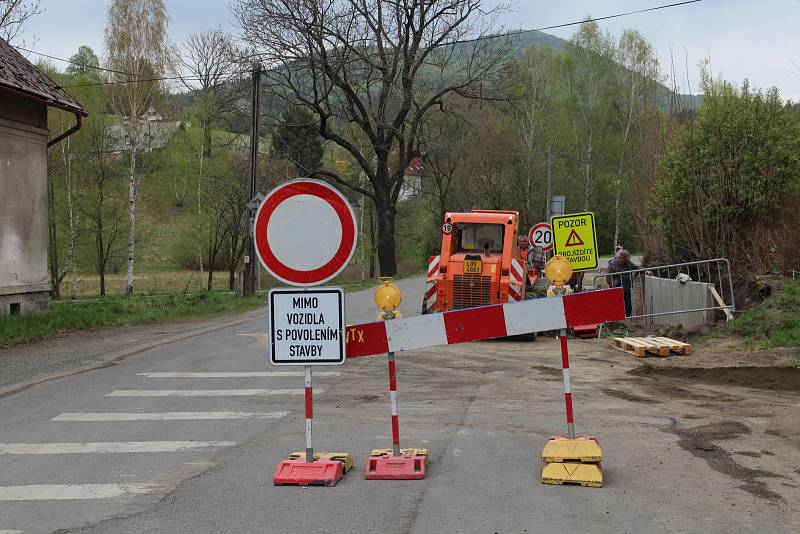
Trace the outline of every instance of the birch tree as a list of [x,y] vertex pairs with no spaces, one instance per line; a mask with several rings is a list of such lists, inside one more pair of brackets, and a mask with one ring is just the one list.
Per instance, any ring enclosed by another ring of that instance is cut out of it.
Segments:
[[658,63],[651,45],[639,32],[632,30],[625,30],[620,38],[616,53],[618,64],[622,66],[622,81],[617,108],[621,132],[621,141],[619,161],[614,187],[615,191],[614,217],[615,221],[613,242],[615,246],[619,245],[622,206],[621,199],[623,192],[623,176],[625,171],[629,140],[632,126],[635,120],[640,120],[648,107],[655,108],[655,87],[659,78]]
[[519,96],[514,99],[510,108],[510,118],[524,145],[527,156],[525,160],[524,187],[525,191],[524,222],[523,226],[527,227],[531,225],[531,180],[534,173],[535,161],[541,161],[543,152],[556,136],[558,123],[553,118],[553,72],[554,54],[552,50],[541,47],[535,47],[527,50],[525,58],[511,65],[508,83]]
[[588,212],[590,205],[591,177],[595,146],[605,120],[606,99],[616,67],[612,62],[613,43],[610,35],[602,32],[596,22],[588,22],[581,25],[567,45],[566,50],[567,64],[565,82],[567,86],[567,106],[576,143],[580,147],[583,172],[584,210]]
[[126,295],[134,292],[134,265],[136,248],[137,192],[140,178],[137,174],[137,153],[143,140],[143,124],[140,119],[150,106],[155,92],[159,90],[160,82],[155,80],[170,70],[171,58],[167,34],[168,20],[164,0],[112,0],[108,10],[105,37],[108,67],[116,72],[110,73],[111,81],[117,84],[112,94],[112,104],[116,112],[121,118],[126,137],[130,159],[128,192],[129,220]]

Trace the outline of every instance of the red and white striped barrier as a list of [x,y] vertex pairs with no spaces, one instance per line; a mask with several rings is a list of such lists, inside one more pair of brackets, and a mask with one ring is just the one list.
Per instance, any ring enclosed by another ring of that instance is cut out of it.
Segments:
[[509,301],[518,301],[523,300],[525,294],[524,283],[524,278],[525,272],[520,261],[512,257],[509,272],[509,288],[508,293]]
[[437,279],[440,261],[440,255],[429,257],[429,264],[426,283],[426,292],[423,301],[423,313],[432,313],[436,311],[437,297]]
[[577,325],[607,322],[625,319],[623,291],[620,287],[557,297],[534,299],[515,302],[377,322],[348,326],[346,337],[347,358],[358,357],[473,341],[555,330],[562,330]]

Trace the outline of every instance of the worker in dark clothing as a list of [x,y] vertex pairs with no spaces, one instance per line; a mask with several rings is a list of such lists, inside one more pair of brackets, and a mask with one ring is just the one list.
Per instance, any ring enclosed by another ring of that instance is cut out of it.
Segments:
[[[633,275],[629,274],[620,274],[610,277],[610,283],[611,287],[623,287],[626,316],[632,315],[631,289],[633,281]],[[634,263],[630,260],[630,253],[624,249],[619,251],[615,258],[608,262],[608,273],[624,273],[628,271],[639,269],[639,266]]]

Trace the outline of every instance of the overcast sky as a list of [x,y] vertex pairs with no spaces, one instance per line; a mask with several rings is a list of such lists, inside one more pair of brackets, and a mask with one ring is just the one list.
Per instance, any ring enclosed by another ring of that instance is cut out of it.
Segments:
[[[671,50],[681,77],[685,78],[687,58],[692,92],[697,92],[697,63],[706,56],[710,57],[713,72],[739,84],[746,77],[757,87],[778,86],[784,99],[800,100],[800,74],[791,59],[800,66],[800,0],[705,0],[699,3],[600,22],[601,27],[618,36],[623,29],[634,28],[643,33],[655,46],[664,70],[669,70]],[[109,0],[41,0],[45,12],[31,21],[23,37],[29,44],[35,38],[35,50],[66,58],[75,52],[79,45],[86,44],[102,53],[106,11]],[[501,21],[507,29],[536,28],[579,20],[588,14],[597,17],[670,3],[676,0],[575,0],[558,2],[541,0],[516,0],[515,10]],[[219,26],[228,31],[236,32],[228,0],[166,0],[170,21],[169,33],[174,41],[180,42],[190,33]],[[574,31],[575,27],[546,31],[563,38],[569,38]]]

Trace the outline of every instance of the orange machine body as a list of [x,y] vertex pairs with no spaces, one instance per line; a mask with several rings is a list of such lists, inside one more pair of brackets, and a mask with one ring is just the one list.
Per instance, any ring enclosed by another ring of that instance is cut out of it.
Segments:
[[527,239],[519,239],[519,213],[515,211],[493,210],[475,210],[465,213],[447,213],[443,222],[441,256],[431,258],[427,279],[428,289],[423,306],[423,314],[495,304],[524,299],[528,288],[533,286],[539,274],[538,267],[526,268]]

